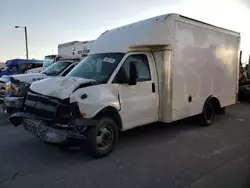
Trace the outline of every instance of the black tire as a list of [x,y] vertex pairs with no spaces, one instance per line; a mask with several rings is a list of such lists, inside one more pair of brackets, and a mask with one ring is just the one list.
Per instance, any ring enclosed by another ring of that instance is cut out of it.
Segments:
[[201,115],[200,116],[200,124],[203,126],[208,126],[212,125],[214,120],[215,114],[215,109],[213,103],[211,101],[207,101],[209,102],[206,102],[203,108],[203,111]]
[[[102,117],[99,119],[100,123],[97,127],[92,127],[88,128],[87,133],[88,140],[87,143],[87,148],[89,153],[92,157],[99,158],[104,157],[110,154],[113,150],[118,140],[119,134],[118,127],[114,120],[108,117]],[[100,138],[98,142],[98,134]]]

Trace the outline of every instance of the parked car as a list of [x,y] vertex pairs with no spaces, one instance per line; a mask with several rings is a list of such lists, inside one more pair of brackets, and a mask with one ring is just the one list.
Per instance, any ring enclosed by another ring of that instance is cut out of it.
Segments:
[[5,112],[9,114],[15,112],[13,111],[18,111],[22,110],[23,106],[23,102],[29,90],[30,84],[36,81],[54,76],[64,76],[68,74],[77,64],[79,62],[71,61],[58,61],[47,68],[41,73],[35,73],[23,74],[7,76],[4,76],[0,78],[0,104],[2,104],[2,106]]
[[33,60],[27,59],[11,59],[13,60],[8,60],[6,63],[6,67],[0,70],[0,77],[4,75],[9,75],[22,74],[26,72],[27,70],[35,68],[42,67],[43,65],[43,61],[39,60],[31,59]]
[[39,73],[43,72],[46,68],[50,66],[56,62],[61,61],[73,61],[78,62],[82,59],[78,58],[69,56],[55,55],[47,55],[44,57],[43,66],[41,67],[35,68],[27,70],[25,73]]

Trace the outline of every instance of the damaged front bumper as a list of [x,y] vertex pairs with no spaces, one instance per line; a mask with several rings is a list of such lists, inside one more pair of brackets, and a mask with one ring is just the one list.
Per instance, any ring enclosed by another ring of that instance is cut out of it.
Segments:
[[4,106],[8,108],[22,108],[23,106],[24,101],[24,97],[5,97],[4,102]]
[[82,118],[75,118],[72,122],[74,123],[71,126],[49,122],[46,121],[35,117],[29,114],[21,112],[19,112],[12,115],[11,115],[9,119],[14,126],[18,126],[22,124],[24,126],[25,130],[34,135],[38,137],[42,140],[46,142],[54,143],[58,144],[63,143],[68,139],[72,138],[76,139],[83,140],[87,139],[84,133],[88,126],[96,126],[99,122],[95,120],[91,120]]
[[24,103],[24,97],[16,97],[8,96],[10,97],[5,97],[3,101],[2,109],[4,110],[5,114],[9,114],[8,115],[13,113],[16,112],[22,111]]

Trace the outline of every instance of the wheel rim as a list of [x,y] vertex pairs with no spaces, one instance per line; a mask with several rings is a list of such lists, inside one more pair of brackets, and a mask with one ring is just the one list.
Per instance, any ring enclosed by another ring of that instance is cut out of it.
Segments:
[[208,107],[206,111],[206,118],[208,121],[213,119],[214,115],[213,108],[212,107]]
[[109,124],[105,123],[97,130],[97,138],[96,136],[97,142],[97,147],[101,150],[107,150],[112,144],[114,140],[114,133],[112,128]]

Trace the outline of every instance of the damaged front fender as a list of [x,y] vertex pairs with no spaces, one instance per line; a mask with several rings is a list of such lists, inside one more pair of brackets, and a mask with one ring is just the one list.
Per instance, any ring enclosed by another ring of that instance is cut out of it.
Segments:
[[[116,109],[119,111],[121,107],[120,105],[119,98],[119,93],[118,86],[114,84],[104,84],[102,85],[98,85],[79,89],[72,94],[70,98],[70,103],[76,102],[78,104],[79,112],[87,114],[83,117],[90,119],[95,117],[95,115],[103,109],[110,106]],[[87,97],[81,97],[84,93]]]

